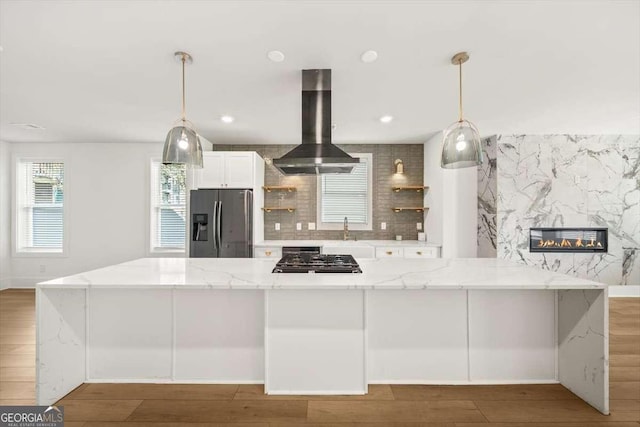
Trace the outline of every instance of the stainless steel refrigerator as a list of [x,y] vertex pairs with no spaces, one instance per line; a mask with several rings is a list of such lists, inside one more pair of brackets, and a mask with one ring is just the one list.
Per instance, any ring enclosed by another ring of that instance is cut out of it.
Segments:
[[201,189],[190,191],[190,257],[239,258],[248,258],[253,257],[253,190],[231,190]]

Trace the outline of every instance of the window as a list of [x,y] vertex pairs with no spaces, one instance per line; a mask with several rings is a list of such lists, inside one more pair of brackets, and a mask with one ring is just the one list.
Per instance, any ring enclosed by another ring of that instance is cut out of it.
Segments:
[[372,153],[352,154],[352,156],[360,158],[360,162],[350,174],[327,174],[318,176],[318,228],[323,230],[342,229],[344,218],[348,217],[349,228],[353,230],[372,230]]
[[64,162],[39,162],[18,160],[16,164],[16,249],[16,253],[57,253],[62,254],[64,250],[65,223],[64,218]]
[[174,164],[164,165],[159,161],[152,161],[151,170],[151,232],[150,245],[151,252],[185,252],[186,227],[186,172],[185,165]]

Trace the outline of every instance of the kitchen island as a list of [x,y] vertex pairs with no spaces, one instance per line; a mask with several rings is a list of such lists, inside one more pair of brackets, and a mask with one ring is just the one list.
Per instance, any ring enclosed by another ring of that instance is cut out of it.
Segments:
[[608,414],[608,299],[606,285],[497,259],[358,259],[363,274],[272,274],[273,259],[146,258],[37,284],[37,403],[50,405],[83,382],[264,383],[267,394],[366,394],[368,384],[498,384],[559,382],[603,413]]

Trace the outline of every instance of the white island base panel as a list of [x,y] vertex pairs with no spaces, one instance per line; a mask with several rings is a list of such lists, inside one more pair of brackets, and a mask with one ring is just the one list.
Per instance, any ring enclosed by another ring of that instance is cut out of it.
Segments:
[[310,289],[290,290],[115,288],[71,288],[37,287],[37,404],[51,404],[84,382],[221,383],[265,383],[266,394],[365,394],[369,383],[408,384],[498,384],[559,382],[603,413],[608,415],[608,305],[606,289],[536,290],[495,289],[405,290]]

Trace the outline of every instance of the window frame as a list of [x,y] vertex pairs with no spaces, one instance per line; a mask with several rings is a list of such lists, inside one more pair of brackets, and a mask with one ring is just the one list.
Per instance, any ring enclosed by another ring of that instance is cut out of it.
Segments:
[[[369,231],[373,230],[373,190],[373,153],[348,153],[350,156],[362,159],[366,159],[367,167],[367,201],[368,205],[367,218],[367,222],[363,224],[353,223],[349,223],[349,230],[358,230]],[[342,222],[338,223],[330,223],[322,222],[322,175],[318,175],[317,180],[317,192],[316,203],[317,207],[316,218],[316,230],[343,230],[344,226]]]
[[186,256],[188,252],[188,243],[187,236],[189,228],[189,197],[190,189],[189,168],[185,168],[185,223],[184,248],[164,248],[154,246],[157,222],[157,216],[155,212],[156,207],[154,203],[155,191],[157,190],[158,178],[155,174],[156,171],[159,172],[162,165],[162,159],[158,157],[153,157],[149,159],[148,168],[148,183],[147,187],[148,191],[148,212],[147,217],[148,223],[147,246],[147,252],[149,256],[168,254],[180,255],[181,254]]
[[[12,158],[12,169],[11,174],[12,178],[11,187],[12,220],[11,237],[12,257],[64,258],[69,257],[69,227],[70,223],[69,218],[69,199],[70,201],[68,186],[70,174],[68,167],[68,163],[64,157],[38,157],[15,155]],[[53,251],[49,248],[22,248],[19,246],[20,240],[19,234],[20,222],[22,218],[21,195],[17,194],[23,178],[19,176],[22,163],[62,163],[64,172],[63,212],[62,216],[63,222],[62,249]]]

